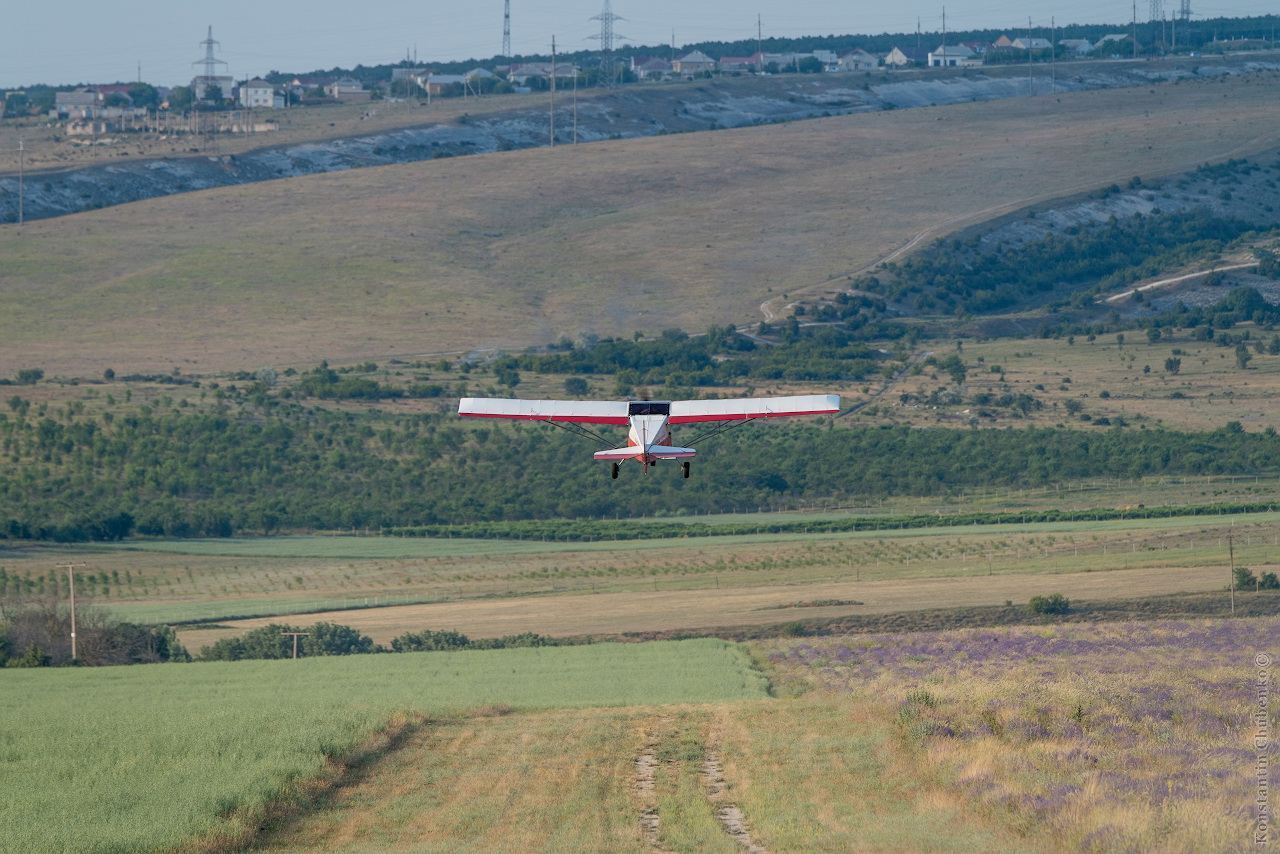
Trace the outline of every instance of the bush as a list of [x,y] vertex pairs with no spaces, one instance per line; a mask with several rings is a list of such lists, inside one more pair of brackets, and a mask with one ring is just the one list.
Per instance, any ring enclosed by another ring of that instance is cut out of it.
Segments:
[[1061,594],[1055,593],[1048,596],[1035,596],[1030,599],[1028,607],[1033,613],[1057,615],[1069,613],[1069,600]]
[[1254,588],[1259,582],[1252,571],[1245,567],[1236,567],[1234,570],[1234,585],[1236,589],[1241,589]]

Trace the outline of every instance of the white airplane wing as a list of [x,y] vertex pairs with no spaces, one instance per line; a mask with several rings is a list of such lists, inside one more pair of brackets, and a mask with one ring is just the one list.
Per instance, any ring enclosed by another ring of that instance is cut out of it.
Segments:
[[496,398],[463,398],[459,405],[459,415],[468,416],[569,422],[625,425],[629,423],[629,403],[625,401],[573,401],[502,399]]
[[840,409],[840,395],[804,395],[768,398],[674,401],[670,404],[669,423],[674,424],[714,421],[747,420],[758,418],[837,413]]

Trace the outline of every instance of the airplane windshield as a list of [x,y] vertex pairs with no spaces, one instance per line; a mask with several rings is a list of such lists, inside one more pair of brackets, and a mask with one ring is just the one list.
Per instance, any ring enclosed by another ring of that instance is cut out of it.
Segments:
[[645,401],[643,402],[631,402],[629,405],[629,416],[642,415],[670,415],[670,402],[659,402]]

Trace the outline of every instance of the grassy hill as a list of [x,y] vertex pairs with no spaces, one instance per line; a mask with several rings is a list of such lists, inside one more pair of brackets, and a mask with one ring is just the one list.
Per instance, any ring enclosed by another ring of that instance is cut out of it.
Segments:
[[279,181],[165,199],[0,230],[6,272],[0,290],[8,309],[0,320],[0,376],[31,366],[53,374],[92,376],[105,369],[210,371],[538,344],[566,335],[618,335],[759,320],[761,302],[814,289],[862,268],[908,244],[1042,200],[1271,148],[1280,107],[1266,74],[1236,78],[834,118],[794,124],[506,153]]

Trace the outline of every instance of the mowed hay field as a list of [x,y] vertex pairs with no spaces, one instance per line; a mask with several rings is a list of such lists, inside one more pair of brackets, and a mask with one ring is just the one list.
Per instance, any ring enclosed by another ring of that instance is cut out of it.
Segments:
[[831,118],[767,127],[495,154],[279,181],[175,197],[0,229],[0,251],[6,260],[1,294],[10,308],[0,320],[0,375],[39,365],[49,374],[96,375],[104,369],[210,371],[529,345],[586,333],[618,335],[759,320],[762,301],[815,288],[883,257],[923,234],[930,236],[1041,200],[1268,149],[1280,142],[1280,102],[1272,75]]

